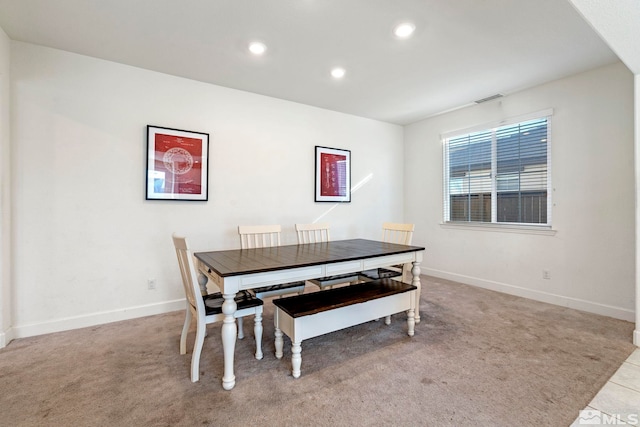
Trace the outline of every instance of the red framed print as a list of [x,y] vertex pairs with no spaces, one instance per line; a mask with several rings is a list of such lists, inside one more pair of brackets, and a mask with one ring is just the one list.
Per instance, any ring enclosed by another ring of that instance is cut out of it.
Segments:
[[315,202],[351,202],[351,189],[350,179],[351,173],[350,160],[351,152],[348,150],[317,146],[315,148]]
[[173,200],[208,201],[208,156],[209,134],[147,125],[147,155],[146,200]]

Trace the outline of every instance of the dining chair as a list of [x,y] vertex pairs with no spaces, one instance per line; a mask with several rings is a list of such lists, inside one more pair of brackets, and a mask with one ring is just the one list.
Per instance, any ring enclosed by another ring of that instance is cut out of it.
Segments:
[[[180,339],[180,354],[186,354],[186,341],[192,318],[196,318],[196,334],[191,363],[191,381],[196,383],[199,379],[199,367],[200,357],[206,333],[206,324],[222,321],[224,317],[222,310],[223,297],[221,293],[216,293],[203,295],[200,287],[192,253],[185,238],[174,233],[172,237],[176,252],[186,298],[186,315]],[[261,344],[262,338],[262,323],[263,301],[247,292],[242,290],[236,297],[237,310],[234,315],[240,323],[243,316],[254,315],[254,333],[256,349],[255,358],[259,360],[263,357]]]
[[[327,223],[315,223],[311,224],[295,224],[295,227],[299,244],[328,242],[330,239],[330,225]],[[335,285],[345,283],[356,283],[360,281],[360,276],[356,273],[352,273],[348,274],[331,276],[307,280],[309,282],[321,288],[319,289],[331,288]]]
[[[241,244],[241,249],[255,249],[281,246],[281,225],[246,225],[244,226],[237,226]],[[268,286],[257,288],[250,290],[257,298],[265,298],[297,293],[302,295],[305,285],[304,281],[288,283]]]
[[[409,275],[413,264],[408,263],[362,271],[359,275],[360,280],[367,281],[389,278],[406,282],[410,282]],[[410,245],[412,240],[413,233],[415,226],[414,224],[409,224],[384,222],[382,226],[382,241],[395,244]],[[385,324],[389,325],[391,321],[390,315],[385,318]]]
[[295,224],[295,228],[297,236],[298,244],[326,242],[330,240],[330,223],[313,223],[311,224]]
[[[414,224],[393,223],[385,222],[382,226],[382,241],[395,244],[410,245],[412,240],[413,233],[415,226]],[[361,272],[359,277],[363,280],[375,280],[383,278],[394,278],[401,277],[401,281],[406,281],[408,274],[412,268],[412,264],[406,264],[368,270]]]

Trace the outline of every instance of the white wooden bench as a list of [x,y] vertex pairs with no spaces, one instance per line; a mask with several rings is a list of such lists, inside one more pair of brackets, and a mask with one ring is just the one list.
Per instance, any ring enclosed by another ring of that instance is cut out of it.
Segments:
[[292,340],[292,376],[297,379],[301,373],[301,344],[303,340],[392,315],[401,312],[407,312],[408,335],[413,337],[415,324],[414,301],[417,295],[416,286],[389,279],[380,279],[374,281],[301,295],[273,300],[275,308],[274,318],[275,326],[275,342],[276,356],[279,360],[283,355],[283,332]]

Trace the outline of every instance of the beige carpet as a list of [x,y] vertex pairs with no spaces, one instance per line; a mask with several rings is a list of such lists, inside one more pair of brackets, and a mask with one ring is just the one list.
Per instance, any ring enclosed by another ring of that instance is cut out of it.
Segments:
[[177,350],[184,313],[178,312],[67,332],[16,340],[0,351],[0,426],[431,426],[568,426],[634,349],[631,343],[633,324],[424,276],[421,309],[422,320],[413,338],[408,338],[403,314],[394,316],[390,327],[376,321],[303,342],[302,377],[294,380],[290,374],[290,342],[285,339],[285,358],[278,360],[273,356],[272,305],[267,302],[264,325],[264,360],[253,359],[252,322],[245,320],[246,337],[236,347],[236,388],[229,392],[221,388],[222,360],[220,349],[219,324],[211,325],[203,352],[200,383],[189,382],[190,353],[182,357]]

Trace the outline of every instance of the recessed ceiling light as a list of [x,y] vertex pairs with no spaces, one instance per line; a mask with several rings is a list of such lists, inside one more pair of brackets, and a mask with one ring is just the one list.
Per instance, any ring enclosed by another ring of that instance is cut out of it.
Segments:
[[331,70],[331,74],[334,78],[338,79],[343,78],[346,72],[345,69],[338,67]]
[[249,45],[249,50],[252,54],[256,55],[260,55],[264,54],[267,48],[265,44],[260,42],[251,42]]
[[415,30],[415,25],[411,23],[407,22],[405,23],[401,23],[394,27],[393,32],[396,37],[401,38],[408,38],[412,35]]

